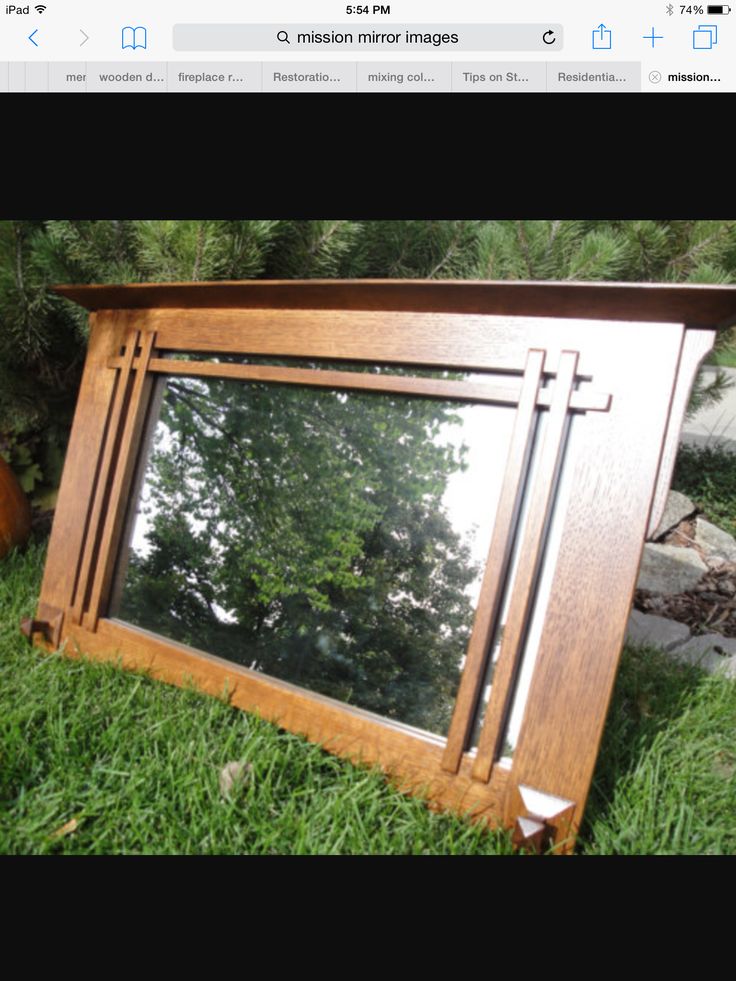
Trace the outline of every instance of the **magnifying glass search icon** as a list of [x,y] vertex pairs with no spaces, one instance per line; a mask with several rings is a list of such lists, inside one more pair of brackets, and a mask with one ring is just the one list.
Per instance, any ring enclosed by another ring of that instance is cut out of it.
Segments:
[[277,33],[277,40],[280,42],[290,43],[289,37],[287,31],[282,30]]

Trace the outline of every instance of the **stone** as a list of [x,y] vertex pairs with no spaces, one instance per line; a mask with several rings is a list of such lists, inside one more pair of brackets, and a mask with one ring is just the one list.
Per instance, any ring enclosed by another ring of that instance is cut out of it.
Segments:
[[674,546],[646,543],[639,572],[637,588],[670,595],[677,594],[693,589],[708,568],[694,549]]
[[706,555],[705,560],[710,569],[714,571],[717,571],[729,565],[729,563],[724,559],[720,557],[711,555]]
[[725,531],[699,517],[696,523],[695,541],[709,557],[722,559],[728,562],[736,562],[736,539]]
[[634,646],[652,646],[667,651],[688,640],[690,636],[690,631],[687,625],[656,615],[646,614],[638,610],[632,610],[628,623],[626,635],[626,642]]
[[693,514],[697,509],[696,505],[687,497],[679,492],[671,490],[668,495],[663,514],[658,526],[650,539],[655,540],[661,537],[677,525],[685,518]]
[[709,673],[722,673],[731,678],[736,677],[736,638],[725,637],[719,634],[711,633],[690,638],[687,642],[669,651],[670,654],[678,660],[698,667]]

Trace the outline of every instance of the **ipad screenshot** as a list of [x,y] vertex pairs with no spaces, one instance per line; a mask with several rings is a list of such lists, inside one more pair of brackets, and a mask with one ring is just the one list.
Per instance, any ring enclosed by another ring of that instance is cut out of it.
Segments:
[[736,19],[729,4],[685,4],[648,0],[627,4],[573,0],[526,0],[512,3],[483,0],[391,0],[381,3],[350,3],[343,0],[281,0],[269,4],[227,0],[159,0],[154,4],[137,0],[112,0],[103,5],[85,0],[49,0],[45,3],[2,3],[0,18],[0,92],[369,92],[553,92],[734,91],[736,87],[732,25]]

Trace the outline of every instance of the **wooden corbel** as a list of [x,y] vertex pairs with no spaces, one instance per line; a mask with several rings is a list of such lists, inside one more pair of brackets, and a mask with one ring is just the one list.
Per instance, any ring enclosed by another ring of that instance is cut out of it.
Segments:
[[558,797],[524,785],[519,785],[517,793],[520,801],[519,813],[515,822],[512,841],[515,847],[528,849],[540,853],[552,850],[567,839],[575,806],[574,802]]
[[44,612],[46,619],[38,619],[28,618],[21,620],[20,629],[31,645],[34,634],[41,633],[46,641],[56,649],[60,646],[63,617],[63,611],[47,606]]

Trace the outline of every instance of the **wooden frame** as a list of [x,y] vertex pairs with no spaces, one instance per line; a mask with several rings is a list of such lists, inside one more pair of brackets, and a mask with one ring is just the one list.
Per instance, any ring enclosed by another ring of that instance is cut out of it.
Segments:
[[[681,423],[697,366],[714,342],[715,330],[736,320],[736,290],[729,287],[383,281],[233,283],[57,287],[57,292],[91,310],[89,349],[52,532],[37,617],[25,625],[26,634],[52,648],[64,643],[66,654],[112,659],[177,685],[188,682],[231,701],[346,757],[380,765],[404,789],[425,794],[438,805],[515,828],[516,841],[570,851],[582,817],[620,654],[644,540],[659,521],[672,472]],[[499,505],[466,662],[447,740],[420,732],[108,618],[107,603],[154,378],[162,373],[254,379],[267,382],[371,390],[518,406]],[[211,362],[210,353],[356,361],[501,373],[501,379],[464,382],[414,376]],[[535,659],[513,761],[501,759],[500,741],[524,654],[536,628]],[[477,752],[467,746],[505,594],[509,607]],[[546,428],[533,479],[528,480],[535,418],[546,412]],[[572,492],[561,505],[554,497],[565,453]],[[555,524],[561,531],[556,551],[547,549]],[[512,582],[510,561],[515,546],[519,559]],[[164,356],[187,351],[190,362]],[[547,582],[548,596],[540,600],[541,581]],[[569,448],[573,415],[575,454]]]

